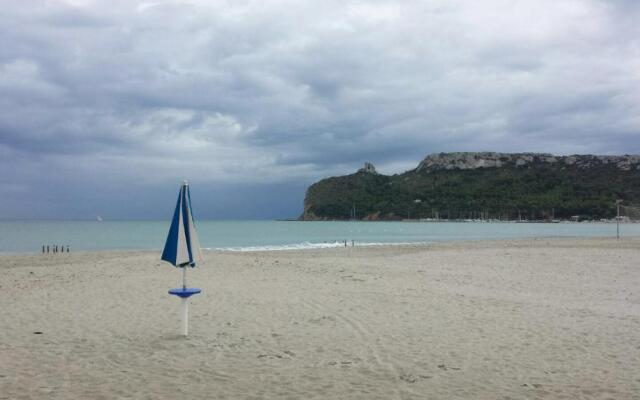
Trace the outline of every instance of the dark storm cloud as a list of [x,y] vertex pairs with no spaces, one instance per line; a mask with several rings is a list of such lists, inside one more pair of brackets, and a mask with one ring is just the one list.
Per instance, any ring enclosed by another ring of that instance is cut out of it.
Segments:
[[[274,189],[291,194],[321,177],[352,172],[365,161],[373,161],[383,172],[394,173],[414,167],[427,153],[442,151],[541,151],[555,153],[640,153],[640,27],[640,8],[636,1],[575,0],[571,1],[355,1],[351,2],[249,1],[73,1],[27,1],[4,5],[0,13],[0,191],[6,200],[0,217],[13,217],[18,206],[21,216],[50,216],[70,201],[70,189],[86,203],[81,215],[92,214],[94,208],[110,208],[124,218],[133,203],[108,200],[119,187],[133,181],[139,189],[135,197],[148,200],[184,177],[220,191],[205,191],[208,196],[271,199],[261,206],[266,215],[282,215],[282,203],[268,194]],[[241,209],[252,209],[245,199]]]

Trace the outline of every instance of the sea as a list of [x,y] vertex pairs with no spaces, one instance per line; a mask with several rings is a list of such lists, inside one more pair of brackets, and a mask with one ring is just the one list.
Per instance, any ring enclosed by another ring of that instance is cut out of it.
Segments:
[[[583,222],[539,223],[495,222],[371,222],[349,221],[306,222],[294,221],[261,221],[240,220],[236,221],[202,220],[195,223],[202,248],[210,250],[243,251],[269,251],[341,247],[346,245],[367,246],[398,244],[423,244],[457,241],[525,238],[570,237],[617,237],[616,223],[587,223]],[[168,221],[0,221],[0,253],[40,253],[43,245],[69,246],[70,251],[117,250],[146,250],[161,251],[170,225]],[[619,228],[621,237],[640,236],[640,223],[622,223]]]

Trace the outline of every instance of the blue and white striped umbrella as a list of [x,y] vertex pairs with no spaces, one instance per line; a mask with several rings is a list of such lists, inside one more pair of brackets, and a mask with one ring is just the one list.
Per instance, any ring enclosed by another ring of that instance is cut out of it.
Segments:
[[171,225],[161,259],[168,262],[177,267],[184,267],[188,266],[195,267],[197,263],[202,262],[202,255],[197,235],[194,224],[191,206],[190,192],[188,184],[185,180],[181,187],[176,207]]

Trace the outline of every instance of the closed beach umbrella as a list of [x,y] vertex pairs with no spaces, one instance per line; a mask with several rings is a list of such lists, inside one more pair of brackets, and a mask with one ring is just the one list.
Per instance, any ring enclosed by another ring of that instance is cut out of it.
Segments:
[[197,288],[188,288],[186,278],[187,268],[192,268],[202,262],[202,255],[193,219],[190,196],[189,184],[185,181],[181,187],[173,217],[161,259],[168,262],[174,266],[182,269],[182,276],[183,280],[181,288],[170,289],[169,294],[175,295],[181,298],[182,312],[182,332],[186,337],[188,334],[188,298],[193,295],[202,292]]
[[184,267],[186,266],[195,267],[197,263],[202,261],[202,255],[198,239],[193,220],[190,197],[189,184],[185,181],[181,187],[174,214],[161,259],[177,267]]

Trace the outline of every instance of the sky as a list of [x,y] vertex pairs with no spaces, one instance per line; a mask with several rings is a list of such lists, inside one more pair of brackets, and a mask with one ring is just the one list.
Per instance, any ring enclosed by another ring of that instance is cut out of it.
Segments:
[[640,154],[640,1],[630,0],[514,0],[336,1],[202,0],[184,1],[0,0],[0,219],[132,219],[170,219],[181,181],[190,181],[195,214],[214,219],[297,217],[301,213],[305,189],[318,179],[355,172],[366,160],[374,163],[379,171],[390,175],[412,169],[429,153],[456,151],[544,152],[556,154]]

